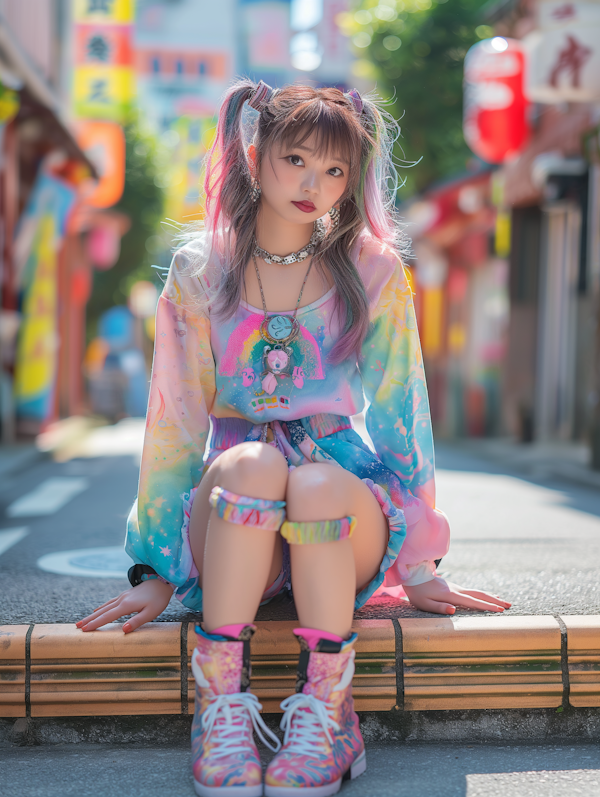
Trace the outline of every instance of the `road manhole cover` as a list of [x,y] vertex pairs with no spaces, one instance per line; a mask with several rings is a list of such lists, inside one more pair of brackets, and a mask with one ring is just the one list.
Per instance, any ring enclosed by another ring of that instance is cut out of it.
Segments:
[[73,550],[53,553],[42,556],[37,562],[38,567],[44,571],[57,574],[99,578],[126,578],[128,569],[134,564],[130,558],[120,546]]

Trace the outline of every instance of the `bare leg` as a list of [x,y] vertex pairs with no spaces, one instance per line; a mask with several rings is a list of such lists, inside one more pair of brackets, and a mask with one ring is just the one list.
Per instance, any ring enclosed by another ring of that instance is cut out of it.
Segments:
[[281,539],[278,532],[238,525],[221,519],[207,501],[213,486],[219,486],[240,495],[271,500],[284,500],[288,473],[286,459],[273,447],[257,442],[240,444],[221,454],[204,476],[194,500],[190,522],[190,542],[195,563],[200,573],[200,581],[203,591],[203,626],[209,632],[221,626],[236,623],[251,623],[254,619],[264,590],[275,579],[281,568]]
[[337,519],[353,514],[358,520],[352,538],[328,543],[294,545],[290,547],[294,598],[300,622],[303,627],[314,628],[347,637],[351,630],[355,595],[377,572],[386,550],[388,535],[387,522],[376,499],[366,485],[352,473],[327,464],[302,465],[290,473],[286,498],[288,521],[307,521]]

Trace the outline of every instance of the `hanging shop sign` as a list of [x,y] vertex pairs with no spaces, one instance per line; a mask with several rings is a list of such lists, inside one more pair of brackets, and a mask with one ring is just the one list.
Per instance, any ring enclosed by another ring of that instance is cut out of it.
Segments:
[[134,0],[81,0],[75,3],[75,61],[73,93],[75,115],[81,118],[103,119],[119,121],[127,111],[135,93],[133,45]]
[[474,153],[488,163],[501,163],[519,153],[524,147],[529,137],[528,102],[524,93],[524,52],[519,41],[496,37],[479,42],[471,47],[465,58],[464,69],[464,120],[463,129],[466,141]]
[[539,29],[528,35],[523,41],[527,56],[527,65],[525,87],[527,95],[532,101],[546,103],[571,102],[594,102],[600,100],[600,0],[588,0],[584,2],[563,2],[555,0],[542,0],[539,4]]
[[122,196],[125,180],[125,138],[121,126],[113,122],[103,121],[81,120],[77,125],[76,135],[79,145],[96,168],[100,179],[92,194],[85,198],[86,204],[99,208],[106,208],[115,204]]

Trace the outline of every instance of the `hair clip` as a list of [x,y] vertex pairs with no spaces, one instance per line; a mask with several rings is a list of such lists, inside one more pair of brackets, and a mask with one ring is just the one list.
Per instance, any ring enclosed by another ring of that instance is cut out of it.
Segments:
[[256,110],[260,113],[264,110],[271,100],[275,92],[275,90],[263,81],[261,80],[248,100],[248,105]]
[[351,99],[358,114],[360,115],[363,110],[363,101],[360,94],[356,88],[352,88],[345,96],[350,99]]

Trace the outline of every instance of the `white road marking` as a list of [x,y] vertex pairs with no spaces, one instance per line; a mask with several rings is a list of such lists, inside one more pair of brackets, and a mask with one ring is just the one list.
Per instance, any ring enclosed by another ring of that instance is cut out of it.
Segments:
[[80,576],[98,578],[126,578],[128,569],[132,566],[133,562],[125,552],[122,546],[116,546],[65,551],[43,555],[37,562],[37,566],[44,571],[61,575]]
[[0,531],[0,556],[26,536],[29,533],[27,527],[21,527],[19,528],[7,529]]
[[33,490],[10,504],[6,511],[7,517],[24,517],[41,516],[53,514],[67,504],[70,500],[90,486],[89,480],[81,477],[55,477],[46,480]]

